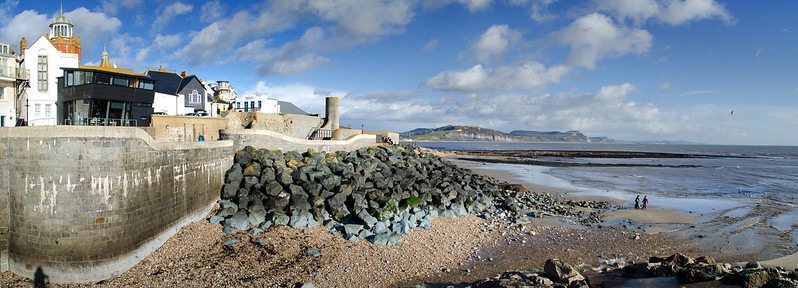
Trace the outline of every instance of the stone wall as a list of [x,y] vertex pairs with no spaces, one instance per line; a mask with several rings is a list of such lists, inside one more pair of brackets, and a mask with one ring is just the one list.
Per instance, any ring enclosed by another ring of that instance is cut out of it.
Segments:
[[276,132],[265,130],[243,129],[227,129],[220,132],[221,139],[229,140],[233,140],[235,151],[240,150],[247,146],[260,147],[273,150],[292,151],[306,151],[310,149],[317,151],[335,152],[336,151],[350,151],[359,149],[365,147],[374,146],[376,139],[375,135],[364,135],[358,134],[344,140],[308,140],[291,137]]
[[168,115],[152,115],[150,127],[147,130],[153,138],[160,140],[183,141],[197,141],[200,134],[204,135],[204,141],[214,141],[219,139],[219,130],[227,128],[228,123],[228,119],[215,117],[174,116]]
[[203,217],[219,197],[225,171],[232,163],[232,141],[182,142],[156,141],[141,129],[128,127],[97,127],[51,126],[36,127],[0,128],[0,201],[0,231],[0,250],[3,254],[3,268],[31,278],[38,268],[53,282],[80,281],[97,281],[124,272],[155,250],[187,223]]

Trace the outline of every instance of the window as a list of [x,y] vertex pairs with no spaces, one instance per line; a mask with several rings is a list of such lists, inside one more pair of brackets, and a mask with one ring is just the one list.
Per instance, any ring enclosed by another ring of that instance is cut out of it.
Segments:
[[199,94],[197,90],[192,90],[192,91],[189,95],[189,102],[192,103],[200,103],[201,101],[200,95]]
[[259,100],[258,103],[258,107],[262,107],[262,101]]
[[44,113],[45,111],[44,117],[46,118],[50,118],[51,112],[51,104],[45,104],[45,109]]
[[48,91],[48,60],[47,55],[39,55],[37,62],[37,75],[38,91]]
[[96,83],[101,84],[106,84],[106,85],[111,83],[111,77],[110,75],[102,74],[97,74],[95,80]]
[[113,78],[113,85],[122,86],[128,86],[129,79],[127,77],[115,76]]
[[241,108],[241,102],[237,102],[236,105],[238,110],[239,109]]
[[74,71],[66,71],[66,78],[65,87],[75,86],[74,77]]
[[0,100],[3,100],[4,98],[4,90],[5,90],[4,88],[0,88]]
[[35,104],[34,115],[35,118],[40,118],[41,116],[41,104]]
[[244,102],[244,110],[247,111],[248,111],[248,106],[249,102]]
[[152,90],[154,89],[154,85],[152,82],[148,81],[141,80],[139,83],[139,84],[138,88],[146,90]]
[[12,76],[11,73],[12,75],[11,67],[8,67],[7,64],[7,59],[5,58],[0,58],[0,76]]

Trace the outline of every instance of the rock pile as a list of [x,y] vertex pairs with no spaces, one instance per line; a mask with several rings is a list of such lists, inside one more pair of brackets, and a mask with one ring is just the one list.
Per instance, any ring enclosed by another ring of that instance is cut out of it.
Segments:
[[[675,254],[666,258],[653,257],[646,263],[638,263],[604,271],[604,275],[614,275],[629,279],[660,277],[672,277],[677,279],[680,284],[688,284],[711,281],[716,281],[712,287],[719,285],[731,285],[743,287],[798,287],[798,268],[794,271],[787,271],[781,268],[763,268],[756,262],[751,262],[744,266],[735,266],[729,263],[717,263],[710,257],[705,256],[694,259],[680,254]],[[472,283],[471,287],[592,287],[592,283],[572,266],[557,259],[550,259],[545,262],[543,271],[512,271],[503,273],[497,277],[486,279]],[[620,285],[624,283],[615,279],[611,285],[606,282],[600,283],[600,287]],[[427,287],[421,284],[416,287]]]
[[391,245],[401,243],[401,236],[416,228],[429,228],[433,216],[453,217],[469,213],[489,217],[496,216],[516,221],[521,218],[557,215],[579,218],[581,222],[595,222],[599,219],[593,215],[584,215],[574,207],[594,204],[576,203],[560,204],[556,198],[546,195],[518,192],[519,188],[460,168],[439,157],[415,148],[398,146],[386,146],[363,148],[356,151],[329,153],[268,151],[247,146],[236,153],[233,166],[227,171],[217,215],[210,218],[211,222],[221,223],[227,232],[242,230],[255,235],[274,225],[289,225],[293,227],[311,227],[321,225],[351,241],[366,239],[376,244]]

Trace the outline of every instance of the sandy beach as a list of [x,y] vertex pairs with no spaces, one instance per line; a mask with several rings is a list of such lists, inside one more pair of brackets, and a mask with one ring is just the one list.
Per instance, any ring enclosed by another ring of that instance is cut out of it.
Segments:
[[[587,271],[597,271],[613,263],[630,263],[646,261],[653,256],[666,256],[679,253],[695,257],[705,255],[716,257],[720,261],[736,262],[756,259],[763,260],[761,251],[778,251],[778,241],[765,242],[761,250],[751,249],[734,254],[722,249],[733,243],[720,234],[710,234],[721,223],[737,222],[725,218],[687,213],[675,208],[653,205],[646,210],[627,209],[624,199],[603,195],[581,195],[570,191],[523,182],[523,178],[504,170],[486,169],[489,165],[449,158],[456,165],[511,183],[521,183],[532,193],[556,194],[576,200],[610,201],[621,208],[604,213],[604,223],[589,227],[578,225],[569,220],[555,217],[534,218],[528,223],[512,224],[500,219],[484,219],[470,215],[451,218],[435,217],[430,230],[416,229],[402,238],[404,243],[394,246],[378,246],[365,241],[351,242],[332,235],[323,227],[307,228],[273,227],[263,233],[253,236],[243,232],[224,234],[220,225],[202,221],[189,224],[154,253],[124,274],[94,284],[53,284],[48,287],[231,287],[293,287],[298,284],[312,283],[318,287],[410,287],[422,283],[449,285],[477,281],[509,270],[540,269],[547,259],[559,258]],[[31,287],[33,281],[5,271],[0,283],[8,287]],[[791,269],[798,267],[795,255],[762,262],[763,265],[780,266]],[[756,236],[757,230],[749,230],[743,235]],[[781,247],[786,251],[795,247]]]

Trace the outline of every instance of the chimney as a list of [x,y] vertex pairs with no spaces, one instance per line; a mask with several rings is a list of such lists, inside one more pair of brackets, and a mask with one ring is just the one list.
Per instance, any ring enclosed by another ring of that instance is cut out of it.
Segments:
[[182,71],[180,75],[181,75],[182,78],[184,78],[188,75],[186,75],[186,71]]
[[24,57],[25,50],[27,47],[27,42],[25,37],[22,37],[21,41],[20,42],[20,56],[23,57]]

